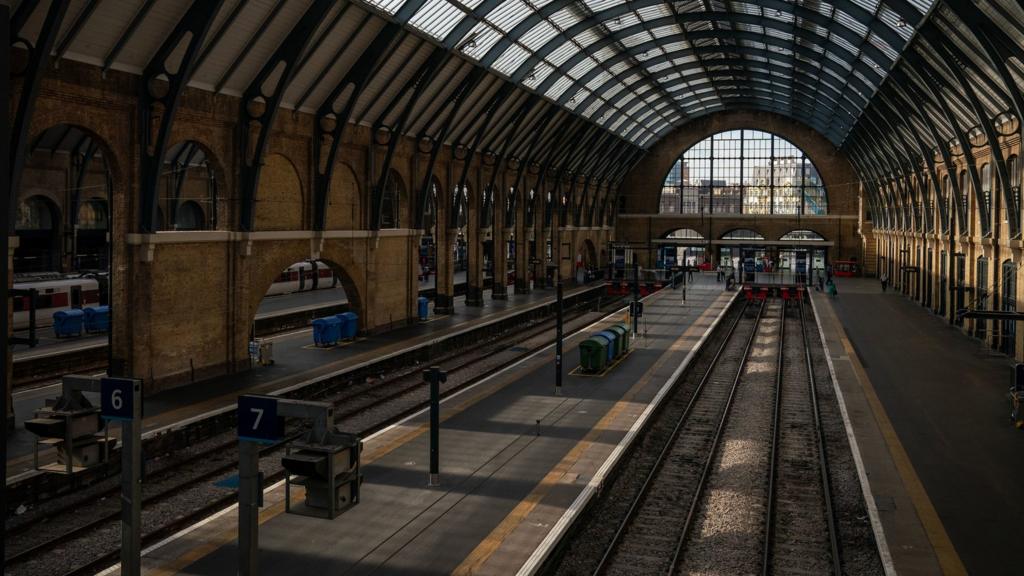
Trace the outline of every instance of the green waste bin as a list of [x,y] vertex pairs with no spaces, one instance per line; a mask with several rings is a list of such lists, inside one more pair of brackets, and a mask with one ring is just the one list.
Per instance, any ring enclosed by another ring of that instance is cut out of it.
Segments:
[[604,370],[607,362],[607,342],[594,338],[590,338],[580,343],[579,347],[580,357],[580,367],[583,372],[594,373]]
[[608,330],[616,333],[619,337],[621,344],[622,353],[628,352],[630,343],[629,338],[629,331],[621,324],[617,324],[610,326]]

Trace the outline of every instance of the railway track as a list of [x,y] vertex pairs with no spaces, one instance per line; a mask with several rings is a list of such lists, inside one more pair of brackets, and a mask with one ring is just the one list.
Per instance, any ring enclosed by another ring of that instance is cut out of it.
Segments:
[[685,533],[679,520],[689,507],[691,516],[703,482],[707,476],[736,392],[763,310],[762,304],[751,318],[745,307],[730,327],[728,333],[677,422],[662,447],[627,512],[620,522],[605,552],[593,570],[593,574],[655,574],[669,572]]
[[[769,299],[765,304],[737,304],[728,320],[713,334],[616,469],[614,479],[589,505],[541,571],[546,574],[805,574],[868,574],[880,567],[874,540],[866,537],[865,526],[851,521],[850,510],[864,510],[859,487],[844,455],[847,448],[841,422],[835,422],[835,397],[827,393],[823,403],[818,395],[832,388],[819,382],[823,359],[812,313],[803,301],[786,302]],[[840,471],[830,468],[830,455],[840,456]],[[835,504],[833,494],[838,488],[841,500]]]
[[[116,562],[120,540],[120,519],[119,486],[115,480],[106,489],[89,491],[30,518],[9,520],[5,536],[7,543],[6,574],[78,575],[90,573]],[[150,470],[144,485],[143,543],[154,542],[237,501],[236,491],[213,487],[213,482],[231,475],[237,468],[237,437],[228,431],[187,449],[183,457],[167,457],[157,470]],[[421,408],[427,400],[427,390],[421,379],[419,367],[413,366],[387,375],[348,384],[339,390],[325,389],[307,398],[332,402],[335,406],[336,423],[343,429],[366,435]],[[449,395],[547,346],[553,339],[553,321],[545,319],[512,334],[454,351],[432,361],[450,373],[442,391]],[[261,468],[269,482],[284,475],[275,456],[284,449],[274,445],[261,451]],[[595,319],[584,309],[577,309],[566,315],[567,337]],[[293,425],[286,432],[286,438],[298,437],[302,431]],[[616,306],[615,301],[610,301],[602,309]],[[53,550],[63,550],[59,558],[54,556]]]
[[836,527],[829,468],[804,309],[800,302],[797,315],[787,316],[784,311],[782,332],[786,335],[779,353],[779,371],[774,413],[769,497],[766,518],[762,574],[841,574],[838,535]]

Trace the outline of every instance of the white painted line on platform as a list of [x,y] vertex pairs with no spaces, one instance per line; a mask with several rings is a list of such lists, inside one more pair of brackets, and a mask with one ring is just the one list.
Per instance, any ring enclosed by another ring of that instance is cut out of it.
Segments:
[[517,576],[532,576],[541,566],[551,552],[594,495],[603,484],[607,476],[617,464],[637,435],[669,392],[675,382],[689,366],[696,355],[739,295],[737,291],[688,354],[651,401],[623,438],[616,446],[596,473],[519,570]]
[[[143,550],[140,555],[144,556],[181,538],[232,511],[236,509],[239,504],[235,503],[221,511],[158,542]],[[440,403],[445,404],[473,390],[505,372],[510,370],[554,347],[555,343],[551,343],[508,366],[484,378],[477,382],[441,399]],[[403,418],[396,422],[370,435],[363,439],[364,444],[372,441],[378,437],[430,411],[428,406]],[[628,309],[628,305],[609,313],[590,324],[576,331],[563,335],[563,339],[568,339],[577,334],[591,329]],[[284,485],[284,479],[264,489],[264,495]],[[113,565],[96,576],[105,576],[114,573],[118,567]],[[642,299],[645,300],[658,293],[656,293]],[[688,362],[691,356],[683,361]]]
[[879,553],[886,576],[896,576],[897,572],[890,552],[876,504],[864,466],[860,449],[855,436],[846,406],[846,402],[839,385],[835,369],[814,298],[809,296],[824,354],[827,363],[832,384],[843,420],[846,433],[857,471],[858,477],[862,490]]

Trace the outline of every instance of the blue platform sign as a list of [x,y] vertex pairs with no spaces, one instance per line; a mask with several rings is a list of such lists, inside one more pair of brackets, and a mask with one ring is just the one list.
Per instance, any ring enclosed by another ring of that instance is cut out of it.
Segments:
[[101,378],[101,415],[105,420],[130,421],[134,416],[134,407],[135,387],[139,381],[133,379],[115,378]]
[[239,439],[263,443],[273,443],[279,441],[283,434],[283,422],[278,416],[278,403],[276,398],[267,396],[243,395],[238,398],[238,435]]

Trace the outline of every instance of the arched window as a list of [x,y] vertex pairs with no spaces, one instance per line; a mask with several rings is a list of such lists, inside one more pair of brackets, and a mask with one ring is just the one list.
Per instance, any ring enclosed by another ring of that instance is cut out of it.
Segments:
[[400,178],[394,170],[390,170],[384,186],[381,209],[381,228],[386,229],[400,227],[399,209],[400,205],[400,199],[402,188],[402,183]]
[[699,142],[683,153],[670,170],[664,181],[660,203],[660,213],[700,214],[704,213],[747,214],[803,214],[822,215],[828,213],[826,189],[816,168],[803,151],[787,140],[767,132],[743,129],[721,132]]
[[32,196],[20,203],[17,217],[16,226],[16,230],[52,230],[58,218],[50,201],[42,196]]
[[202,209],[199,204],[193,201],[185,201],[176,208],[175,217],[174,229],[179,231],[200,230],[204,230],[205,217]]
[[765,240],[763,235],[755,231],[748,229],[735,229],[726,233],[722,237],[723,240]]
[[678,239],[684,239],[703,240],[705,236],[692,229],[684,228],[682,229],[678,229],[668,234],[665,238]]
[[1018,155],[1010,155],[1007,159],[1007,168],[1009,175],[1011,194],[1016,206],[1018,215],[1019,215],[1021,202],[1021,182],[1019,160]]
[[783,235],[779,240],[786,241],[825,241],[824,237],[814,231],[802,229],[803,230],[794,230]]
[[986,163],[981,166],[981,177],[982,197],[985,211],[987,214],[991,207],[992,187],[992,181],[991,164]]
[[92,198],[82,203],[79,208],[78,215],[78,225],[80,229],[93,230],[108,230],[107,205],[106,200],[98,198]]

